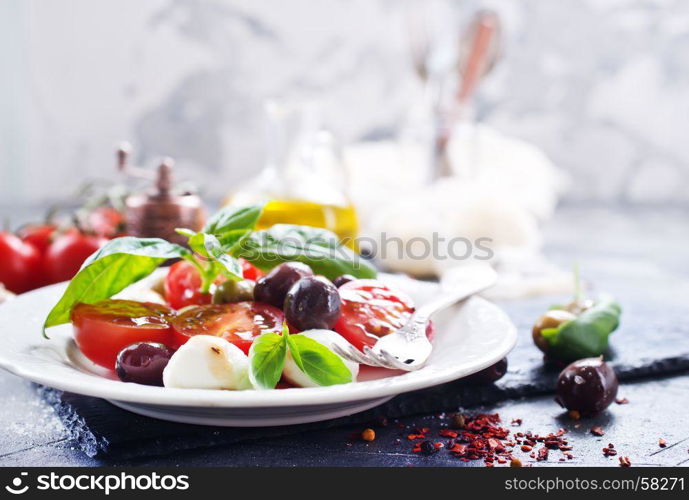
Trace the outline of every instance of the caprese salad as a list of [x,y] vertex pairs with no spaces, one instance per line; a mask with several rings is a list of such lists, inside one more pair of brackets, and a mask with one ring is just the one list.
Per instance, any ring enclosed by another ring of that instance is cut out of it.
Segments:
[[[122,381],[163,387],[230,390],[325,386],[355,382],[360,366],[333,353],[332,345],[349,343],[360,349],[403,326],[415,311],[412,301],[405,293],[392,289],[376,279],[376,270],[356,253],[341,245],[334,233],[313,227],[281,224],[259,231],[253,230],[263,207],[225,208],[212,217],[202,231],[177,230],[188,238],[188,247],[153,238],[124,237],[113,239],[87,259],[45,321],[44,329],[71,321],[77,348],[92,362],[116,373]],[[137,300],[114,297],[124,289],[141,280],[172,259],[176,259],[159,282],[135,296]]]

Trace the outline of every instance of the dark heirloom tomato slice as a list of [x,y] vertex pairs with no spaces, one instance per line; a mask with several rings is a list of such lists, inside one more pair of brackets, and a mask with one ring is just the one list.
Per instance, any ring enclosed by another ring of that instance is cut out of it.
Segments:
[[83,354],[93,362],[109,369],[114,369],[118,353],[125,347],[138,342],[153,342],[170,345],[172,340],[172,331],[169,321],[172,311],[164,305],[124,300],[104,300],[93,304],[79,304],[73,308],[71,316],[76,344]]
[[[412,300],[406,294],[391,289],[377,280],[359,279],[346,283],[339,288],[339,292],[341,300],[341,313],[334,329],[355,347],[361,350],[365,345],[373,346],[379,338],[395,331],[403,326],[414,312],[414,306]],[[430,334],[432,328],[430,324],[426,334]]]
[[176,348],[187,342],[192,335],[209,335],[222,337],[248,353],[254,338],[266,332],[280,332],[284,319],[284,314],[278,309],[272,306],[257,302],[246,301],[226,304],[203,305],[190,308],[183,311],[172,320]]

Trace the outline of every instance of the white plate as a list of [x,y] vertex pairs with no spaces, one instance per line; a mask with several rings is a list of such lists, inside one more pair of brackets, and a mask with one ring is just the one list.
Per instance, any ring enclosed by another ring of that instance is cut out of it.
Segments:
[[[65,391],[107,399],[116,405],[136,413],[165,420],[196,424],[228,426],[254,426],[285,425],[318,421],[353,414],[381,404],[398,394],[429,387],[470,375],[500,360],[514,347],[517,338],[516,329],[504,312],[493,304],[476,296],[434,318],[436,328],[433,353],[425,366],[417,371],[406,373],[363,367],[357,383],[319,388],[294,388],[265,391],[231,391],[161,388],[121,382],[83,357],[72,340],[70,324],[49,329],[50,341],[41,337],[41,325],[48,312],[61,296],[67,284],[58,284],[21,295],[15,299],[0,306],[0,334],[3,339],[3,347],[0,351],[0,367],[34,382]],[[420,304],[431,295],[439,291],[438,285],[384,274],[381,279],[406,291]]]

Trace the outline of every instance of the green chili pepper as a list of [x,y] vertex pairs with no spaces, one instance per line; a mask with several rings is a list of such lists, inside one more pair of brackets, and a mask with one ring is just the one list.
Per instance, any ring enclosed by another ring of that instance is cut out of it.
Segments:
[[556,327],[544,328],[540,330],[540,334],[543,339],[543,343],[549,356],[564,361],[569,361],[598,356],[604,353],[608,346],[608,337],[618,327],[621,313],[621,306],[611,297],[605,296],[594,302],[592,306],[582,312],[573,319],[563,322]]

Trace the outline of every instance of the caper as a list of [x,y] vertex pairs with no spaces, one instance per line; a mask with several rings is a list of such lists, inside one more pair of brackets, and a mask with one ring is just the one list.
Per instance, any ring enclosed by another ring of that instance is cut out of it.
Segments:
[[234,281],[228,280],[217,286],[216,290],[213,294],[213,298],[212,302],[215,304],[232,303],[236,302],[249,301],[253,300],[254,296],[254,290],[255,282],[251,280]]
[[541,334],[544,329],[557,328],[562,324],[576,319],[576,316],[567,310],[555,309],[547,312],[539,317],[533,327],[532,332],[532,337],[535,344],[539,349],[545,353],[547,353],[550,346],[548,340]]

